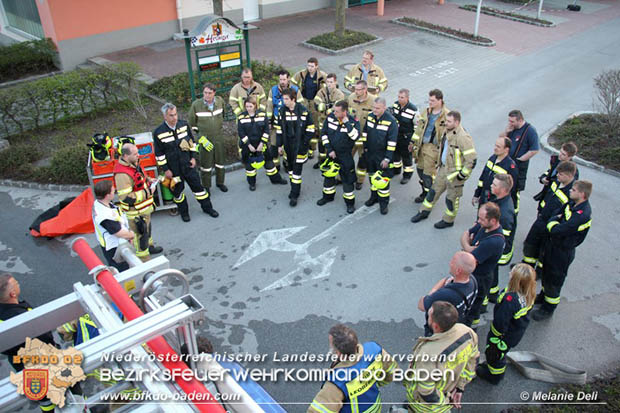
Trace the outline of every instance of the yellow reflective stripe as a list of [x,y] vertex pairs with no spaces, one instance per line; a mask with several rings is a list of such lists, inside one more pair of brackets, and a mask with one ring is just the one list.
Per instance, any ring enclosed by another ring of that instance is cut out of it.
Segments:
[[511,235],[511,231],[510,230],[502,229],[502,231],[505,236],[509,236]]
[[515,314],[513,317],[514,319],[518,319],[526,315],[532,307],[533,306],[529,306],[521,309],[517,312]]
[[565,218],[566,221],[570,220],[570,219],[572,216],[572,212],[569,205],[567,204],[564,210],[564,214]]
[[452,173],[448,175],[447,174],[447,179],[450,181],[454,179],[457,176],[459,172],[457,171]]
[[559,304],[560,302],[560,297],[555,298],[551,297],[549,297],[545,295],[544,298],[545,301],[551,304]]
[[337,413],[327,408],[323,405],[315,400],[314,399],[310,407],[321,413]]
[[489,364],[487,364],[489,371],[492,375],[499,375],[504,374],[505,370],[506,370],[506,366],[500,367],[502,368],[495,368],[493,367]]
[[465,156],[476,152],[474,148],[472,148],[467,150],[466,150],[462,152],[462,155]]
[[62,325],[64,326],[63,327],[66,332],[70,333],[77,332],[71,323],[66,323]]
[[496,336],[500,337],[504,334],[501,333],[495,328],[493,322],[491,325],[491,332]]
[[589,220],[589,221],[584,224],[583,224],[578,227],[578,231],[583,231],[591,227],[592,220]]
[[455,167],[458,171],[459,170],[462,168],[461,153],[460,149],[456,147],[455,152]]
[[121,189],[122,190],[117,189],[117,194],[120,195],[125,195],[131,193],[133,189],[133,187],[127,187],[129,188]]
[[550,232],[554,226],[559,224],[559,222],[557,221],[552,221],[547,224],[547,230]]
[[489,160],[488,159],[486,166],[486,167],[492,171],[497,174],[507,174],[508,172],[504,169],[494,164]]
[[154,198],[150,198],[138,204],[133,205],[136,210],[141,210],[146,208],[152,205],[154,200],[152,199]]

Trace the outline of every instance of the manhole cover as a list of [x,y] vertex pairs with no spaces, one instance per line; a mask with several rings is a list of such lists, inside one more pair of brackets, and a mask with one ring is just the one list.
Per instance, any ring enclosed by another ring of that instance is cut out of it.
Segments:
[[345,63],[343,64],[342,64],[338,67],[342,70],[346,70],[347,72],[353,68],[357,63]]

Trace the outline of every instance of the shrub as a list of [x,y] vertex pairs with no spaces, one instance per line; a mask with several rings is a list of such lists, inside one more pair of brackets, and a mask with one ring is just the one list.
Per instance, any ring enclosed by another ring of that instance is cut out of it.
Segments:
[[350,30],[345,30],[345,34],[344,37],[337,36],[334,32],[325,33],[311,38],[306,42],[332,50],[338,50],[364,43],[377,39],[377,37],[371,34]]
[[61,148],[54,153],[51,160],[51,164],[47,167],[42,167],[38,174],[40,178],[44,178],[45,174],[41,172],[46,172],[50,175],[48,177],[50,182],[73,184],[88,184],[88,179],[86,169],[88,154],[88,147],[82,142],[77,142],[73,145]]
[[18,43],[8,46],[0,47],[0,56],[3,56],[0,60],[0,82],[4,82],[21,78],[30,75],[49,72],[56,69],[55,63],[57,52],[54,43],[49,39],[45,39]]
[[36,145],[22,144],[15,144],[0,153],[0,175],[9,178],[17,178],[21,180],[27,179],[31,177],[35,168],[32,163],[40,159],[42,155],[42,151],[40,147]]
[[611,136],[620,126],[620,70],[611,70],[603,72],[594,79],[596,98],[595,106],[599,111],[605,115],[605,122],[607,126],[607,131]]

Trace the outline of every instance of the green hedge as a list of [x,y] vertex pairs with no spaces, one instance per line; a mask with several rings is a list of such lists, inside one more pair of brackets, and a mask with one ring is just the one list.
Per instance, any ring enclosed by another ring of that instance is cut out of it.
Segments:
[[[189,76],[187,72],[183,72],[172,76],[164,77],[149,85],[147,89],[150,94],[157,96],[182,108],[188,109],[192,103],[189,80]],[[277,71],[286,69],[284,67],[271,61],[257,61],[253,60],[251,64],[254,80],[261,84],[265,89],[268,94],[268,88],[278,83]],[[224,77],[230,79],[233,84],[239,81],[239,69],[233,68],[223,70]],[[212,81],[218,89],[222,88],[226,85],[216,81]],[[226,91],[219,94],[228,102],[229,93]],[[194,83],[198,89],[198,74],[194,73]],[[206,80],[211,82],[211,79]]]
[[57,52],[54,43],[49,39],[45,39],[18,43],[8,46],[0,47],[0,78],[0,82],[4,82],[17,79],[31,75],[50,72],[56,69],[55,63]]
[[135,100],[126,86],[139,86],[136,79],[140,70],[139,66],[133,63],[121,63],[86,71],[80,69],[25,83],[9,88],[0,89],[0,119],[6,135],[11,135],[18,131],[23,132],[30,129],[36,129],[47,124],[55,124],[61,119],[84,115],[94,110],[105,108],[126,100]]

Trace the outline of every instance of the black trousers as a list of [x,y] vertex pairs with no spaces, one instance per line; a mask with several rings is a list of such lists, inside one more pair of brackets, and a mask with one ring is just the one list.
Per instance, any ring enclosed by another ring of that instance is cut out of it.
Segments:
[[403,167],[403,178],[407,178],[410,179],[413,173],[413,159],[412,154],[409,150],[409,146],[410,140],[403,136],[399,136],[397,141],[397,145],[394,153],[393,160],[394,166],[393,171],[394,175],[400,174],[401,170],[401,167]]
[[181,216],[187,216],[189,213],[189,207],[184,192],[185,187],[184,182],[187,182],[196,199],[200,204],[204,212],[212,209],[212,204],[209,198],[209,191],[202,185],[197,169],[188,167],[178,175],[174,176],[180,178],[180,182],[177,182],[172,192],[174,199],[173,199]]
[[129,269],[129,265],[125,262],[116,262],[113,258],[116,252],[117,248],[113,248],[109,250],[107,250],[103,247],[101,247],[104,256],[109,266],[116,268],[119,272],[125,271],[125,270]]
[[542,307],[545,311],[554,312],[560,301],[561,290],[566,278],[569,266],[573,261],[575,257],[575,248],[565,248],[552,241],[554,240],[549,240],[546,244],[543,260],[542,277],[542,289],[544,300]]
[[469,313],[466,318],[466,325],[475,327],[479,324],[480,320],[480,314],[482,307],[483,303],[489,292],[491,286],[493,274],[492,272],[487,274],[475,276],[478,286],[478,291]]

